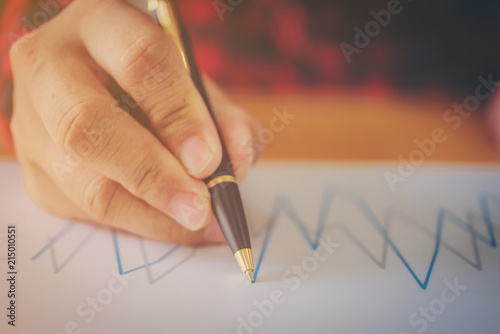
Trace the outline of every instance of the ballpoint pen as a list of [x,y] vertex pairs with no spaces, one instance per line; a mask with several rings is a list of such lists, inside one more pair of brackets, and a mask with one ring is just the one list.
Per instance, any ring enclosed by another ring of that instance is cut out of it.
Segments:
[[254,266],[249,233],[241,198],[238,186],[235,181],[233,169],[224,143],[198,70],[195,62],[191,41],[187,30],[183,23],[175,2],[171,0],[148,0],[148,11],[153,13],[161,27],[173,40],[181,53],[184,64],[203,99],[208,109],[217,129],[221,143],[223,154],[221,163],[214,173],[204,180],[209,190],[211,197],[212,208],[227,242],[239,265],[250,281],[254,283]]

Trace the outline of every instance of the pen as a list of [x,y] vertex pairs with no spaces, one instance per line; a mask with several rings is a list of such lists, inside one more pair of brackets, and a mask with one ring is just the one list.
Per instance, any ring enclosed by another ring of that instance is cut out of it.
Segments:
[[180,51],[186,68],[189,72],[196,86],[204,101],[215,124],[221,143],[223,155],[221,163],[214,173],[204,180],[209,190],[211,197],[212,208],[227,242],[239,265],[250,281],[254,283],[254,265],[249,233],[238,185],[235,181],[234,174],[228,154],[214,115],[199,72],[195,62],[191,41],[187,30],[183,23],[175,2],[171,0],[148,0],[148,10],[156,14],[156,18],[163,30],[173,39]]

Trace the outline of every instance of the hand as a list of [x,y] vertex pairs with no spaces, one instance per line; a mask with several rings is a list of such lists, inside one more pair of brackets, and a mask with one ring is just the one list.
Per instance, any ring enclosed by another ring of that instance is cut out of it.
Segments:
[[[98,223],[132,232],[150,238],[185,244],[223,241],[222,235],[211,210],[208,191],[201,179],[210,175],[221,162],[221,145],[213,122],[183,63],[179,52],[174,43],[151,18],[127,3],[119,0],[76,0],[54,19],[21,39],[12,46],[10,55],[14,79],[14,110],[11,125],[17,155],[22,167],[25,185],[30,196],[45,210],[66,218]],[[238,108],[233,106],[211,82],[206,82],[238,181],[243,180],[250,165],[257,154],[251,146],[259,125]]]

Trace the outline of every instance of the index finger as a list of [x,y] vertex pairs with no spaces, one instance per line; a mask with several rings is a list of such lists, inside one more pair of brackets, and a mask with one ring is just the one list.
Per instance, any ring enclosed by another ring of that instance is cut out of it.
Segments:
[[222,150],[217,130],[205,104],[185,67],[179,50],[171,38],[151,18],[134,7],[123,1],[111,1],[107,4],[109,10],[93,11],[88,19],[82,22],[81,37],[87,49],[97,63],[111,75],[127,93],[131,95],[148,117],[154,130],[162,142],[183,165],[190,174],[198,178],[205,178],[215,171],[222,159]]

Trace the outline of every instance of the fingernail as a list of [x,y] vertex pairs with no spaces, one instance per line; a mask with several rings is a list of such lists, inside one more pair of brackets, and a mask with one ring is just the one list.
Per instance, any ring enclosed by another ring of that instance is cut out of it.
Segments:
[[200,229],[205,224],[207,216],[210,212],[208,203],[206,199],[200,195],[192,193],[179,193],[173,197],[170,203],[170,209],[172,217],[189,230],[195,231]]
[[181,150],[181,159],[183,164],[191,176],[200,172],[210,163],[214,156],[214,152],[205,141],[198,137],[192,137],[185,142]]

